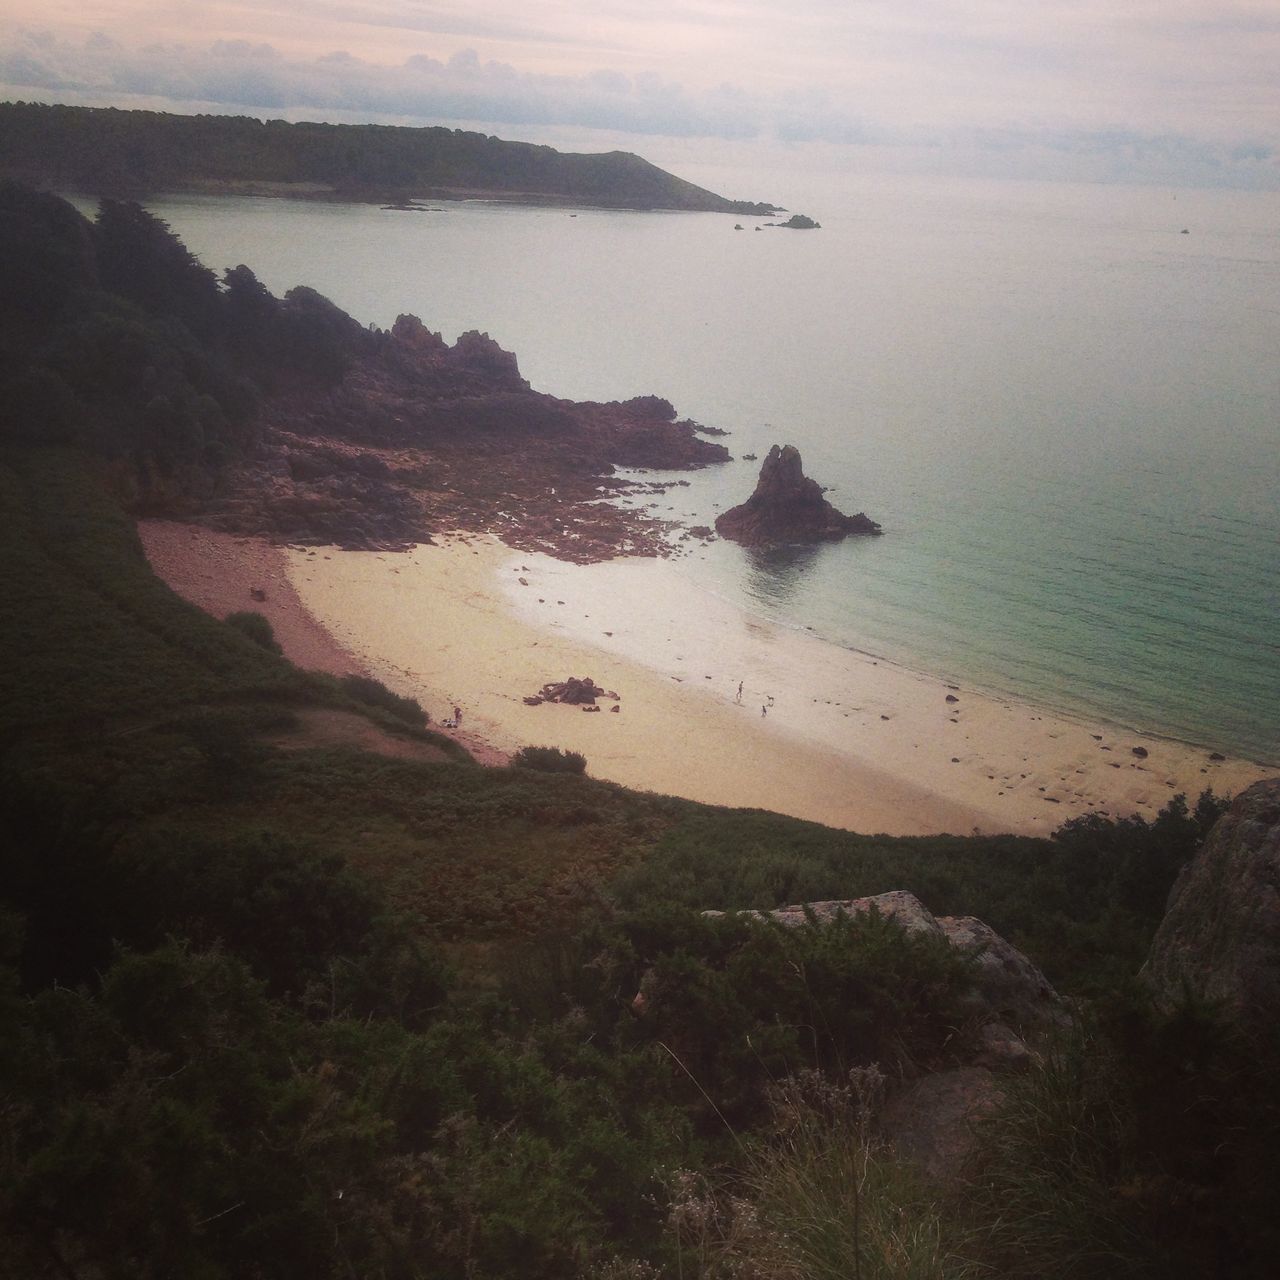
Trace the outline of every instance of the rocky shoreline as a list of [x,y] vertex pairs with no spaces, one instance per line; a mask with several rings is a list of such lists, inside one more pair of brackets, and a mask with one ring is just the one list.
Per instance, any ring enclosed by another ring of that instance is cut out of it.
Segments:
[[445,533],[493,533],[513,547],[585,564],[623,554],[667,554],[672,523],[609,502],[624,493],[665,488],[668,482],[639,483],[617,476],[617,468],[690,470],[730,460],[730,453],[656,395],[609,403],[573,402],[534,391],[520,374],[516,358],[483,333],[465,333],[451,346],[412,316],[401,316],[383,340],[354,360],[334,386],[290,388],[265,400],[259,410],[257,439],[249,456],[226,471],[218,491],[192,515],[215,529],[304,545],[335,544],[348,549],[399,550]]

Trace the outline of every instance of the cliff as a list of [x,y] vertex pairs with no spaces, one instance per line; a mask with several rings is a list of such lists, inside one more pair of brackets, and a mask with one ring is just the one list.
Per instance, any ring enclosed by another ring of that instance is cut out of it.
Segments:
[[748,546],[766,546],[839,540],[848,535],[880,534],[881,526],[862,513],[851,516],[843,514],[824,498],[822,486],[804,475],[800,453],[792,446],[774,445],[762,465],[756,489],[746,502],[721,514],[715,522],[715,528],[722,536]]
[[1241,793],[1212,829],[1204,845],[1178,877],[1142,974],[1161,1004],[1171,1008],[1190,994],[1215,1005],[1226,1020],[1250,1034],[1269,1034],[1280,1019],[1280,777],[1257,783]]

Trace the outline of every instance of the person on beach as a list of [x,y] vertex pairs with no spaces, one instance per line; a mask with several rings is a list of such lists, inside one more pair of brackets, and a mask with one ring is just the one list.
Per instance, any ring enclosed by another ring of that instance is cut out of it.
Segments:
[[462,715],[461,708],[455,705],[453,709],[453,717],[454,727],[460,726]]
[[768,708],[766,704],[762,704],[761,712],[762,718],[766,717]]
[[741,680],[738,685],[735,701],[739,706],[742,702],[743,688],[743,683]]

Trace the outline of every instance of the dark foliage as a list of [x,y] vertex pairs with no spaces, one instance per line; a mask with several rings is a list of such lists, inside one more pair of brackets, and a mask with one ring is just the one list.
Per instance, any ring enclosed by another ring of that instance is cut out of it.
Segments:
[[280,654],[283,650],[275,639],[273,630],[268,619],[261,614],[253,611],[241,611],[228,614],[225,620],[227,624],[242,633],[255,644],[271,653]]
[[122,492],[138,510],[163,511],[211,490],[224,463],[240,454],[255,439],[254,413],[262,396],[288,388],[332,386],[340,381],[354,356],[375,350],[383,335],[365,328],[311,289],[299,288],[276,300],[244,266],[228,272],[223,283],[197,261],[165,223],[135,204],[106,199],[92,224],[59,198],[4,181],[0,188],[0,309],[7,340],[0,348],[0,441],[23,445],[77,445],[124,466]]
[[376,678],[353,674],[340,677],[339,684],[343,691],[356,700],[370,706],[381,708],[402,721],[413,726],[425,726],[430,718],[415,698],[395,694]]
[[1225,804],[1207,793],[1191,812],[1182,796],[1175,796],[1154,821],[1087,816],[1064,826],[1051,841],[1016,837],[895,838],[854,835],[760,813],[693,816],[664,835],[651,856],[616,882],[619,901],[627,907],[656,902],[726,909],[770,909],[791,903],[858,897],[908,887],[936,914],[975,915],[1032,955],[1054,982],[1075,993],[1114,989],[1140,967],[1176,876]]
[[1144,990],[1132,984],[1098,1002],[1041,1067],[1009,1085],[1009,1099],[984,1130],[984,1157],[969,1188],[968,1212],[977,1229],[982,1259],[995,1274],[1017,1280],[1051,1274],[1077,1280],[1166,1280],[1262,1280],[1272,1274],[1280,1236],[1274,1213],[1275,1188],[1280,1185],[1280,1114],[1273,1085],[1280,1066],[1280,1039],[1244,1043],[1211,1007],[1187,1000],[1177,1007],[1157,1009]]
[[764,214],[774,207],[728,200],[670,174],[630,153],[574,154],[460,130],[369,125],[333,125],[223,116],[190,116],[28,103],[0,104],[0,172],[100,194],[132,196],[194,185],[307,183],[325,185],[344,198],[376,198],[453,188],[509,193],[526,201],[576,202],[614,207],[682,209]]
[[517,751],[511,758],[512,767],[532,769],[542,772],[553,773],[584,774],[586,767],[586,760],[582,754],[553,747],[533,746],[526,746]]

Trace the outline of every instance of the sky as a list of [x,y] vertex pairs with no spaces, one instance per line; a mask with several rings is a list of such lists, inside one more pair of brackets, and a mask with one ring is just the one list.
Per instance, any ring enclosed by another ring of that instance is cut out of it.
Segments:
[[790,163],[881,165],[885,169],[1280,189],[1280,0],[767,0],[217,0],[0,0],[0,98],[243,113],[282,118],[444,124],[590,151],[617,145],[649,157],[785,155]]

